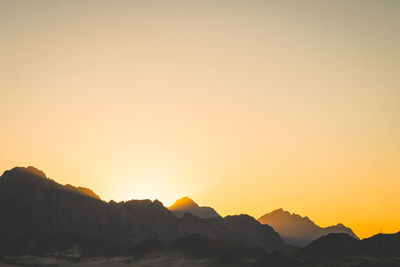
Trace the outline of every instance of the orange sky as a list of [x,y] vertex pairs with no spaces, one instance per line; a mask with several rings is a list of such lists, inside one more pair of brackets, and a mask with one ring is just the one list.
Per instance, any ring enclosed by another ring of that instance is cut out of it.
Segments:
[[58,182],[90,187],[106,200],[157,198],[169,206],[177,198],[188,195],[200,204],[212,206],[223,215],[245,213],[258,217],[279,207],[309,217],[322,226],[341,223],[351,227],[361,238],[373,235],[382,228],[383,232],[396,232],[400,230],[400,103],[400,26],[399,1],[171,1],[15,1],[0,1],[0,150],[0,170],[32,165],[41,169]]

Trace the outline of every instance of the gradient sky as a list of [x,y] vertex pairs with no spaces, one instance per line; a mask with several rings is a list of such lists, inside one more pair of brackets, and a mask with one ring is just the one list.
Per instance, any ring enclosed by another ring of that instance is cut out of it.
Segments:
[[2,0],[0,8],[0,172],[15,166],[33,165],[58,182],[90,187],[105,200],[159,199],[166,205],[187,194],[200,204],[211,206],[223,215],[246,213],[257,217],[280,207],[309,217],[322,227],[342,222],[362,238],[380,232],[396,232],[400,230],[400,15],[400,1],[307,1],[214,1],[99,1],[34,1]]

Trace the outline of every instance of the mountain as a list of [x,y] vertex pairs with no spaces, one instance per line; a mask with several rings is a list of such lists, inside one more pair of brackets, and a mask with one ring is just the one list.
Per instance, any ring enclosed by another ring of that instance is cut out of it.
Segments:
[[169,210],[173,212],[177,217],[181,218],[187,212],[192,214],[200,218],[207,219],[205,218],[221,217],[213,208],[209,207],[201,207],[188,197],[183,197],[175,202],[174,204],[169,207]]
[[338,224],[334,226],[331,226],[324,228],[317,225],[311,220],[307,217],[302,217],[299,215],[285,211],[282,209],[278,209],[274,211],[266,214],[259,218],[258,221],[263,224],[267,224],[273,227],[275,231],[277,231],[285,243],[292,245],[299,246],[305,246],[322,236],[332,233],[345,233],[354,238],[359,239],[353,232],[350,228],[346,227],[342,224]]
[[330,234],[323,236],[312,242],[301,251],[301,252],[297,254],[302,256],[300,257],[309,261],[315,261],[328,260],[338,258],[342,258],[348,254],[350,254],[356,244],[358,240],[344,233],[338,233],[336,234]]
[[372,237],[360,240],[354,238],[345,233],[334,233],[323,236],[314,241],[304,248],[293,255],[299,260],[309,262],[319,263],[326,262],[336,263],[331,266],[342,266],[341,264],[347,263],[352,266],[400,266],[400,232],[395,234],[379,234]]
[[[176,235],[176,229],[177,218],[158,201],[142,200],[135,200],[118,203],[107,203],[96,198],[80,192],[68,186],[61,185],[50,179],[42,172],[32,167],[24,168],[16,168],[5,172],[0,178],[0,214],[8,214],[0,217],[0,251],[7,254],[12,253],[44,253],[47,249],[58,250],[63,250],[68,243],[98,240],[105,243],[111,243],[117,245],[132,246],[146,239],[157,238],[164,240],[172,240]],[[50,248],[48,240],[52,240]],[[67,242],[61,240],[72,240]]]
[[221,217],[201,218],[187,211],[180,219],[158,201],[142,200],[132,200],[124,202],[102,201],[92,190],[68,185],[61,185],[50,179],[41,171],[33,167],[23,168],[18,167],[4,172],[0,179],[0,266],[41,266],[50,264],[56,266],[114,266],[118,265],[131,266],[233,266],[244,267],[261,266],[400,266],[400,232],[396,234],[380,234],[366,239],[360,240],[345,233],[332,233],[319,237],[304,248],[287,246],[271,226],[263,224],[248,215],[241,215]]
[[64,186],[50,179],[41,171],[33,167],[24,168],[18,167],[4,172],[0,179],[0,255],[19,255],[23,254],[42,255],[50,252],[65,251],[72,249],[78,249],[81,254],[98,254],[105,255],[130,251],[136,246],[147,240],[156,240],[169,244],[178,238],[194,234],[198,234],[213,240],[229,240],[233,242],[247,244],[251,246],[259,246],[268,251],[282,248],[284,244],[277,233],[270,227],[261,224],[252,217],[245,215],[221,218],[202,219],[188,213],[179,219],[159,201],[141,200],[133,200],[117,203],[113,201],[107,202],[103,201],[91,190],[68,185]]
[[234,242],[240,242],[248,244],[251,244],[262,247],[264,250],[269,251],[285,247],[278,234],[270,226],[261,224],[255,219],[247,215],[243,215],[227,216],[223,218],[219,217],[203,219],[186,212],[179,222],[178,229],[180,235],[195,234],[200,234],[212,239],[226,239],[227,237]]

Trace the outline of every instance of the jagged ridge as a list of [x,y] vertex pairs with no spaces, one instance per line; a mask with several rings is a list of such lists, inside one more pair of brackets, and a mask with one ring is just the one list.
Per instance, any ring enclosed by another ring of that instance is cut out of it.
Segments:
[[330,226],[324,228],[317,225],[311,220],[307,217],[303,217],[297,214],[291,213],[282,209],[278,209],[270,213],[265,214],[258,219],[259,222],[272,226],[280,235],[285,242],[292,245],[302,246],[306,246],[306,245],[322,236],[326,235],[330,233],[346,233],[354,238],[359,239],[350,228],[346,227],[342,224],[338,224],[334,226]]
[[78,245],[82,250],[89,249],[96,244],[100,247],[128,248],[150,239],[155,239],[165,242],[171,242],[181,236],[192,234],[201,234],[211,239],[221,238],[252,245],[259,245],[264,249],[270,250],[285,246],[278,235],[272,228],[261,225],[253,218],[243,215],[233,219],[229,217],[223,218],[201,219],[195,216],[179,219],[158,201],[142,200],[134,200],[117,203],[112,201],[108,203],[96,198],[66,186],[61,185],[50,179],[42,172],[32,167],[27,168],[16,168],[5,172],[0,178],[0,214],[8,214],[0,217],[0,252],[5,255],[16,254],[39,254],[51,251],[65,251],[69,246]]

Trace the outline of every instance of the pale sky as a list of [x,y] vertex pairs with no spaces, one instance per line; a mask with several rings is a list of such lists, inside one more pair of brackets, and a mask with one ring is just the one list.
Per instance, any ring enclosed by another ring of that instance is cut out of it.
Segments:
[[2,0],[0,8],[0,173],[15,166],[35,166],[57,181],[91,188],[105,200],[158,199],[167,206],[186,194],[200,204],[214,207],[222,215],[246,213],[258,217],[279,207],[309,217],[322,227],[342,222],[361,237],[371,236],[382,228],[383,232],[396,232],[400,230],[400,12],[400,1],[319,1],[214,1],[98,1],[34,1]]

